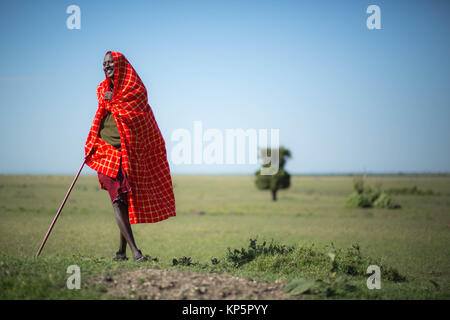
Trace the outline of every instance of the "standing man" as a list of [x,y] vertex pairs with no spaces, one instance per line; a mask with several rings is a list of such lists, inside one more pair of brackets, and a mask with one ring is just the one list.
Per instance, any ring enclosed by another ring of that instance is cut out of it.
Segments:
[[143,83],[134,69],[122,53],[109,51],[105,55],[103,66],[106,78],[97,87],[98,108],[85,145],[86,165],[97,171],[101,188],[108,191],[114,208],[115,216],[120,232],[120,244],[114,260],[126,260],[126,244],[130,247],[135,261],[145,261],[145,257],[137,247],[132,233],[131,224],[140,223],[155,223],[176,216],[173,188],[164,140],[158,126],[148,102],[147,91]]

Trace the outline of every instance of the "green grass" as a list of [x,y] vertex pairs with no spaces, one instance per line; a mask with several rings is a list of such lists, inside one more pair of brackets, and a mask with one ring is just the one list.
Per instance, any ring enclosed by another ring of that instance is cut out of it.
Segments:
[[[292,188],[278,192],[278,202],[272,202],[269,192],[256,190],[252,176],[174,176],[177,217],[154,224],[133,225],[137,243],[144,253],[159,258],[152,267],[210,271],[218,270],[247,277],[271,281],[278,279],[313,279],[309,297],[316,298],[449,299],[450,272],[450,176],[370,176],[366,182],[368,186],[380,183],[386,188],[405,188],[415,186],[424,190],[433,189],[433,195],[398,194],[393,196],[402,208],[394,210],[373,208],[361,209],[345,207],[345,201],[352,192],[352,176],[320,176],[292,177]],[[99,189],[97,176],[81,176],[70,197],[40,257],[35,260],[34,255],[74,176],[20,176],[2,175],[0,179],[0,271],[1,299],[53,299],[104,298],[102,288],[89,287],[82,290],[69,290],[65,287],[68,265],[78,264],[82,271],[82,280],[95,275],[117,271],[119,267],[134,268],[139,266],[131,262],[117,264],[110,261],[118,247],[119,234],[107,192]],[[406,277],[406,282],[382,281],[382,290],[367,290],[365,274],[349,275],[342,271],[331,278],[330,259],[327,255],[332,242],[337,251],[345,252],[355,244],[359,245],[364,268],[367,261],[376,261]],[[273,238],[277,244],[296,247],[291,253],[263,254],[238,267],[226,262],[230,250],[248,248],[250,238],[269,242]],[[299,253],[311,247],[322,258],[306,266]],[[173,258],[189,257],[199,264],[189,266],[173,265]],[[196,211],[204,211],[204,215],[189,214]],[[210,263],[213,258],[219,260],[218,264]]]

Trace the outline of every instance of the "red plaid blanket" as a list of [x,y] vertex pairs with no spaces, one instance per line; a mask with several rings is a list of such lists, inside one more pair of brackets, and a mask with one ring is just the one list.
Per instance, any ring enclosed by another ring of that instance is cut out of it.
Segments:
[[[123,54],[116,52],[111,52],[114,60],[114,82],[113,97],[111,101],[104,100],[105,91],[109,91],[110,81],[108,77],[97,86],[98,108],[85,145],[86,164],[98,172],[116,178],[119,169],[121,156],[123,166],[127,174],[132,190],[128,194],[129,213],[130,223],[151,223],[160,221],[176,215],[173,188],[164,140],[148,102],[147,91],[139,76]],[[102,140],[98,135],[101,120],[109,110],[113,114],[121,137],[121,152]]]

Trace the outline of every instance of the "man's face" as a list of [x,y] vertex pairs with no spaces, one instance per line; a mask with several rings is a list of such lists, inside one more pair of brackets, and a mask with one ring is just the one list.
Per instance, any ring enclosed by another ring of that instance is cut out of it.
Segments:
[[109,53],[110,54],[106,54],[104,59],[103,68],[107,76],[108,77],[112,79],[114,75],[114,61],[112,55]]

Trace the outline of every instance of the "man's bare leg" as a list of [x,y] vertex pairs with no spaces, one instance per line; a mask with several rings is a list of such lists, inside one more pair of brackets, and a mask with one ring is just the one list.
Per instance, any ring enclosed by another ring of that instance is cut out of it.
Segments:
[[120,230],[121,236],[121,242],[120,247],[126,249],[126,242],[129,245],[133,255],[135,257],[140,253],[135,243],[130,223],[129,224],[128,207],[120,201],[114,201],[113,205],[116,221]]
[[120,233],[120,243],[118,253],[124,255],[125,257],[126,253],[126,250],[127,242],[124,236],[123,236],[121,232]]

